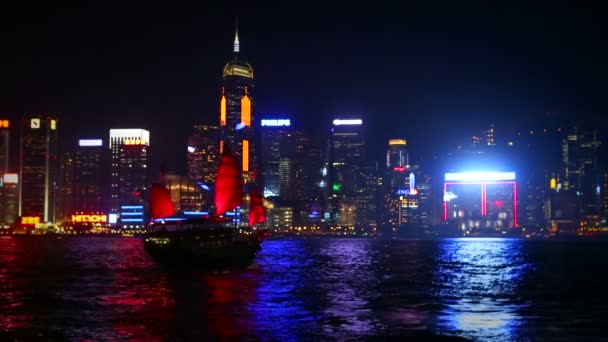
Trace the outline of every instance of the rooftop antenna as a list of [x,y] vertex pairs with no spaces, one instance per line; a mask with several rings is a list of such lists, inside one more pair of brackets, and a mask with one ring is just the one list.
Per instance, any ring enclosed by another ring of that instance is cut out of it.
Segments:
[[240,49],[239,39],[238,34],[238,18],[239,17],[235,18],[235,35],[233,51],[236,53],[239,53]]

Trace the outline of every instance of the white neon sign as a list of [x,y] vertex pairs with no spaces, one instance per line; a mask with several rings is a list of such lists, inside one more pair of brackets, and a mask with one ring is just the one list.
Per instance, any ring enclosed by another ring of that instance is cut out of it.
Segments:
[[290,119],[262,119],[261,122],[261,126],[275,127],[284,126],[288,126],[292,125]]
[[333,124],[337,126],[340,125],[362,125],[363,121],[360,119],[335,119],[334,121],[333,119]]
[[516,179],[515,172],[459,172],[457,173],[445,173],[445,181],[468,181],[473,182],[496,181],[511,181]]
[[93,147],[102,146],[103,144],[103,143],[102,139],[79,139],[79,146],[82,147]]

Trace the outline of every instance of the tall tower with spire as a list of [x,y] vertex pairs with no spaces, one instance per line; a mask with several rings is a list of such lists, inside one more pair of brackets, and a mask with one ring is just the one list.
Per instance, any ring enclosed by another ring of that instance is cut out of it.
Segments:
[[241,57],[240,50],[240,45],[237,26],[233,48],[233,58],[225,64],[223,70],[220,103],[220,125],[221,129],[220,152],[227,145],[233,150],[241,164],[244,181],[248,183],[255,182],[256,174],[258,168],[257,147],[254,123],[255,118],[254,111],[254,72],[252,66]]

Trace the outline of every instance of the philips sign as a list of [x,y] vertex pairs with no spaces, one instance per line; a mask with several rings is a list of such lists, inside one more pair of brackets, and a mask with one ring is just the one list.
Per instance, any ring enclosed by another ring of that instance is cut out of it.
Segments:
[[262,119],[261,122],[261,126],[273,127],[290,126],[291,126],[291,122],[290,119]]

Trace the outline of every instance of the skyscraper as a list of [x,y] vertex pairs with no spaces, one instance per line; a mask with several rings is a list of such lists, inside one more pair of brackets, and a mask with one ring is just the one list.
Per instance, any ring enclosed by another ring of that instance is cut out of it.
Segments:
[[[291,172],[290,150],[294,145],[292,140],[293,132],[290,119],[262,119],[260,128],[261,142],[260,146],[262,163],[261,165],[263,180],[263,196],[270,198],[286,198],[287,186]],[[280,191],[283,184],[283,192]]]
[[239,40],[237,31],[235,36],[233,53],[234,57],[224,66],[220,102],[220,126],[221,130],[220,153],[224,146],[229,146],[241,162],[244,183],[254,182],[258,166],[256,134],[255,130],[254,97],[254,74],[252,66],[241,58]]
[[104,148],[102,139],[80,139],[74,158],[74,176],[73,197],[74,201],[73,210],[87,214],[95,212],[107,212],[107,207],[105,200],[106,188],[104,182],[107,170],[108,150]]
[[10,139],[10,122],[8,119],[4,119],[0,118],[0,223],[6,223],[7,221],[6,212],[8,208],[7,200],[5,198],[5,192],[9,193],[10,190],[5,191],[6,187],[7,188],[11,186],[9,184],[5,184],[4,179],[4,175],[9,172],[9,161]]
[[404,167],[409,164],[409,156],[407,148],[407,141],[404,139],[390,139],[388,143],[388,148],[386,156],[386,168],[400,168]]
[[328,202],[331,219],[336,224],[353,226],[358,224],[363,225],[375,223],[375,191],[373,187],[376,183],[374,175],[374,168],[366,164],[364,156],[365,141],[363,135],[362,119],[334,119],[331,131],[329,149],[329,195]]
[[112,213],[120,213],[119,209],[124,208],[130,212],[124,218],[121,214],[120,223],[128,222],[130,226],[139,226],[143,224],[143,217],[132,218],[127,216],[135,216],[131,211],[136,205],[138,209],[143,209],[143,195],[149,187],[148,180],[149,151],[150,137],[149,131],[142,129],[110,129],[110,135],[109,144],[111,155],[110,211]]
[[601,208],[601,171],[598,162],[600,155],[600,148],[602,144],[597,129],[582,129],[574,126],[564,140],[562,146],[562,158],[563,166],[562,170],[563,182],[563,189],[567,191],[571,191],[575,193],[577,197],[579,205],[579,213],[585,215],[596,215],[600,214]]
[[197,125],[193,127],[194,129],[194,134],[188,138],[187,154],[188,168],[188,176],[196,182],[201,182],[208,187],[212,187],[214,183],[217,169],[217,164],[219,156],[219,127],[208,125]]
[[19,216],[34,216],[39,217],[41,222],[55,222],[55,206],[57,182],[56,181],[58,156],[57,151],[58,144],[57,137],[57,120],[51,117],[39,116],[28,116],[21,119],[21,127],[20,154],[21,155],[19,171],[20,175],[19,186]]
[[74,153],[71,151],[61,153],[58,169],[58,190],[56,206],[56,218],[59,223],[70,222],[71,220],[71,216],[74,212],[73,208],[74,202]]
[[4,173],[0,181],[0,224],[6,226],[16,222],[17,217],[19,186],[19,177],[17,173]]
[[189,212],[200,212],[203,208],[204,202],[205,200],[203,196],[204,195],[200,186],[190,178],[168,173],[164,178],[164,185],[169,190],[174,206],[175,212],[183,214]]
[[9,171],[9,161],[10,139],[10,120],[0,118],[0,176],[5,173]]

